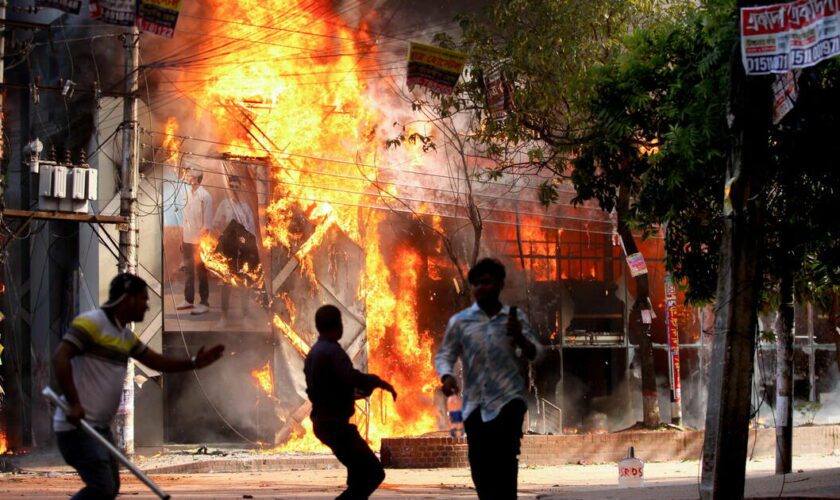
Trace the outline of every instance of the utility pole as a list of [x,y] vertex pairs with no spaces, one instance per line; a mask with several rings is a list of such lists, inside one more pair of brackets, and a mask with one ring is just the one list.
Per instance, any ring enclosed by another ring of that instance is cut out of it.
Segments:
[[[760,292],[761,272],[759,255],[763,225],[761,205],[764,169],[769,162],[768,133],[771,121],[772,95],[770,81],[766,76],[747,76],[740,57],[740,43],[736,43],[730,59],[730,99],[728,117],[733,139],[728,159],[724,209],[724,229],[721,247],[721,261],[718,275],[717,312],[708,396],[700,493],[703,500],[736,499],[743,498],[751,405],[751,390],[757,319],[756,309]],[[759,2],[738,0],[737,9]]]
[[794,309],[793,263],[786,262],[780,281],[780,296],[779,313],[775,330],[777,347],[776,356],[776,442],[777,444],[775,473],[780,474],[786,474],[792,472],[793,379]]
[[[137,273],[138,265],[138,221],[136,208],[139,172],[138,149],[138,114],[137,95],[139,87],[139,32],[137,27],[132,27],[123,37],[125,52],[124,114],[122,123],[123,151],[121,170],[121,189],[120,216],[127,218],[128,224],[120,226],[119,237],[119,255],[118,268],[119,272]],[[127,455],[134,454],[134,362],[129,360],[123,388],[122,399],[117,417],[118,443]]]
[[[5,55],[5,32],[6,10],[7,5],[5,0],[0,0],[0,88],[6,82],[4,77],[5,71],[4,59]],[[6,174],[4,170],[0,176],[0,209],[5,207],[5,196]],[[4,120],[5,115],[4,110],[4,97],[2,92],[0,92],[0,133],[2,138],[6,135],[2,133],[5,125]],[[0,158],[2,158],[2,154],[0,151]],[[0,148],[2,148],[3,144],[0,144]]]

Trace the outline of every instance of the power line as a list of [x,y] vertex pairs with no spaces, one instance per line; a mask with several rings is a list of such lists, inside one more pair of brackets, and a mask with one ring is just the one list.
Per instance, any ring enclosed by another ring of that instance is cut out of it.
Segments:
[[[366,53],[352,52],[335,52],[333,53],[311,54],[295,56],[282,56],[270,57],[262,59],[240,60],[233,60],[229,62],[220,62],[208,57],[206,63],[201,60],[188,61],[183,63],[165,62],[155,62],[144,65],[143,67],[149,69],[196,67],[215,67],[227,65],[247,64],[277,61],[293,61],[302,60],[309,61],[316,59],[336,58],[360,56]],[[406,64],[405,59],[395,59],[389,60],[379,59],[372,57],[366,57],[363,59],[385,64],[394,64],[399,63]],[[189,73],[200,73],[198,72],[181,69],[182,72]]]
[[[328,191],[337,193],[384,199],[386,198],[380,189],[378,193],[360,191],[340,188],[298,183],[273,179],[276,184],[312,189],[323,192]],[[403,202],[412,202],[421,205],[435,205],[446,206],[466,210],[465,206],[456,202],[408,197],[403,195],[398,196],[389,194],[387,195]],[[551,214],[544,214],[519,211],[520,215],[534,216],[542,218],[550,218],[576,221],[587,224],[593,223],[598,224],[612,225],[611,220],[602,220]],[[480,211],[495,212],[511,215],[516,215],[515,211],[475,204]],[[222,185],[201,183],[206,187],[231,191],[227,186]],[[238,189],[238,192],[258,193],[256,191],[250,191]],[[155,162],[146,162],[161,165],[166,165]],[[308,199],[304,195],[301,199]],[[330,203],[327,199],[323,201]],[[288,196],[287,192],[284,196]],[[612,234],[611,230],[608,234]]]
[[[405,68],[405,63],[400,61],[389,61],[378,67],[360,68],[342,71],[329,70],[321,71],[290,73],[278,73],[260,78],[256,78],[252,76],[243,76],[236,78],[224,77],[224,81],[241,81],[268,80],[276,78],[283,78],[322,75],[335,75],[352,74],[372,72],[389,71]],[[206,74],[206,72],[190,71],[167,67],[155,68],[164,71],[176,71],[180,73],[195,74]],[[176,83],[195,82],[205,82],[219,80],[219,76],[214,76],[203,79],[180,80]],[[245,64],[249,61],[225,63],[214,66],[224,66],[236,64]]]
[[[213,48],[205,50],[205,55],[240,42],[246,42],[272,45],[305,51],[311,51],[312,49],[308,47],[293,46],[270,41],[269,40],[277,35],[256,39],[236,37],[232,37],[225,35],[220,35],[207,32],[191,32],[188,30],[176,30],[189,34],[195,34],[205,38],[220,38],[230,40],[229,42]],[[182,49],[180,49],[166,57],[170,58],[177,54],[187,52]],[[258,35],[258,30],[254,30],[251,34]],[[232,54],[232,50],[222,55]],[[302,14],[306,9],[300,9]],[[314,16],[315,13],[310,14]]]
[[[436,216],[453,219],[472,221],[469,217],[450,213],[432,212],[416,210],[409,208],[402,209],[389,206],[386,201],[383,205],[374,205],[363,203],[352,203],[347,201],[333,200],[311,196],[299,196],[292,194],[284,193],[283,197],[287,199],[301,200],[305,202],[344,206],[356,208],[362,208],[423,216]],[[581,228],[574,228],[567,226],[524,224],[511,221],[481,218],[481,223],[515,226],[549,230],[558,230],[584,232],[593,234],[612,235],[612,231],[604,231],[594,230],[587,227]],[[453,206],[451,203],[432,201],[419,201],[419,205],[443,205]],[[579,219],[586,227],[589,223],[602,224],[612,224],[608,221],[603,221]],[[231,190],[226,186],[202,183],[203,186],[216,189]],[[358,193],[359,195],[386,200],[381,194],[369,193]],[[161,177],[147,175],[147,177],[164,182],[177,182]],[[579,220],[577,219],[551,215],[542,217],[547,218]],[[238,188],[237,192],[255,194],[260,192]],[[510,214],[516,213],[499,209],[492,209],[492,211]],[[456,208],[465,208],[460,206]]]
[[[327,158],[310,155],[300,154],[264,148],[267,153],[291,157],[300,158],[331,163],[342,164],[360,167],[372,168],[381,171],[395,171],[401,174],[411,174],[448,179],[449,180],[463,180],[448,175],[426,172],[421,172],[390,167],[386,167],[353,161]],[[234,148],[241,148],[244,146],[214,140],[174,134],[168,134],[164,132],[140,129],[143,133],[181,138],[185,140],[192,140]],[[509,184],[490,180],[481,182],[485,184],[498,185],[508,187],[512,186]],[[530,186],[521,186],[522,189],[532,189],[536,190],[540,188]],[[197,156],[207,156],[208,158],[221,159],[216,157],[194,153]],[[540,177],[535,174],[521,174],[530,177]],[[561,190],[570,193],[574,193],[574,190]],[[406,163],[399,163],[398,165],[403,165]]]
[[[312,51],[313,49],[307,47],[291,46],[270,41],[264,37],[262,40],[256,39],[224,35],[219,35],[208,32],[198,32],[186,30],[177,30],[186,34],[204,37],[219,38],[225,39],[231,42],[250,42],[254,43],[278,46],[306,51]],[[305,31],[282,28],[275,26],[269,26],[253,25],[239,21],[223,21],[229,23],[256,27],[314,36],[323,36],[331,38],[338,38],[342,40],[352,41],[356,44],[364,44],[367,42],[331,35],[321,35]],[[308,54],[300,56],[301,59],[317,57],[329,57],[352,56],[363,57],[378,51],[375,44],[370,50],[361,52],[328,54],[318,55]],[[177,54],[186,52],[186,50],[180,49],[174,52],[158,61],[151,63],[152,66],[163,65],[166,59],[170,59]],[[440,28],[452,22],[451,20],[446,22],[429,25],[423,25],[426,31],[436,27]],[[369,34],[377,35],[377,33],[341,25],[334,24],[343,29],[354,30]],[[231,45],[231,43],[226,43],[214,48],[207,49],[207,53],[222,49]],[[380,34],[383,37],[395,39],[405,42],[409,42],[409,39]],[[232,50],[222,55],[227,55],[233,52]],[[187,15],[187,17],[201,17],[199,16],[191,16]],[[183,61],[179,64],[182,64],[189,61]],[[411,29],[405,31],[411,33]],[[252,34],[257,35],[256,30]],[[317,21],[323,21],[321,18]]]
[[[371,179],[364,176],[357,176],[332,172],[319,171],[293,167],[281,166],[274,166],[288,172],[296,172],[319,176],[331,177],[348,180],[354,182],[362,182],[374,185],[382,185],[452,194],[457,196],[466,194],[459,191],[439,187],[416,185],[376,179]],[[191,152],[175,151],[151,146],[153,150],[174,152],[183,156],[193,156],[222,161],[228,161],[258,165],[263,165],[257,162],[245,162],[222,156],[215,156]],[[481,193],[472,193],[477,197],[513,202],[522,201],[526,203],[540,203],[536,200],[521,200],[505,196]],[[604,211],[597,207],[568,204],[570,203],[552,203],[553,206],[563,206],[581,210]],[[191,166],[190,169],[208,173],[219,173],[214,170],[200,168]],[[534,215],[542,217],[546,215],[530,212],[519,212],[524,215]],[[507,184],[501,184],[505,187],[513,189],[517,186]],[[146,162],[161,165],[169,165],[165,163]],[[417,175],[432,175],[418,172]],[[304,186],[307,187],[320,188],[320,186]],[[477,182],[485,184],[482,180]],[[292,185],[297,185],[292,183],[286,183]],[[451,180],[455,178],[447,177]],[[150,146],[145,144],[141,145]]]
[[[355,39],[342,37],[335,35],[325,34],[266,25],[260,25],[241,21],[220,19],[209,17],[181,14],[185,17],[215,22],[253,27],[269,30],[280,31],[297,34],[343,40],[355,41]],[[384,38],[407,43],[412,41],[408,38],[391,35],[381,32],[374,32],[361,28],[354,28],[347,26],[337,26],[343,29],[359,32],[377,38]],[[449,24],[455,22],[450,20],[437,23],[438,26]],[[327,24],[338,25],[335,23],[324,21]]]
[[[296,87],[313,86],[330,86],[347,82],[347,78],[335,80],[295,81],[290,86]],[[353,79],[358,82],[364,82],[378,80],[382,80],[396,76],[403,76],[407,73],[403,71],[397,71],[393,73],[385,75],[379,73],[375,75],[367,75]],[[175,82],[170,81],[159,83],[172,85],[175,89],[162,89],[156,90],[156,93],[163,94],[183,94],[185,91],[177,86],[182,82]],[[202,83],[212,81],[212,79],[206,80],[198,80],[186,81],[195,84],[183,86],[188,90],[199,90],[205,87]]]

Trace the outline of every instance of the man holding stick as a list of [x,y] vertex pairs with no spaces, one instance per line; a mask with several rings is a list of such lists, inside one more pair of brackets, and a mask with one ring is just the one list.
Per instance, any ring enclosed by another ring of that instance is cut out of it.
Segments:
[[113,499],[118,495],[120,484],[117,461],[101,444],[78,428],[81,419],[86,419],[104,438],[113,443],[110,427],[119,405],[129,356],[152,369],[163,372],[176,372],[206,367],[221,358],[225,346],[217,345],[207,350],[202,347],[191,359],[181,359],[164,356],[148,348],[128,327],[129,323],[142,321],[148,308],[147,283],[142,279],[127,272],[116,276],[110,284],[108,302],[99,308],[80,315],[74,319],[55,352],[53,362],[56,378],[70,411],[57,408],[53,421],[58,447],[65,461],[77,471],[85,485],[72,499],[77,500],[98,499]]

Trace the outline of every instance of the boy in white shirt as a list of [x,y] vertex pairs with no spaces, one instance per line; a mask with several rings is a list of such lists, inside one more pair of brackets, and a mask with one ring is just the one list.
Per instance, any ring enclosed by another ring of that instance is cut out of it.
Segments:
[[[184,301],[177,306],[178,310],[191,310],[191,314],[195,315],[206,314],[209,310],[209,289],[207,271],[198,254],[200,241],[203,236],[208,234],[212,223],[213,204],[211,195],[201,185],[203,178],[203,172],[191,169],[187,174],[187,178],[190,185],[186,194],[186,201],[183,211],[182,242],[181,246],[185,271]],[[198,305],[194,305],[196,273],[198,276],[200,301]]]

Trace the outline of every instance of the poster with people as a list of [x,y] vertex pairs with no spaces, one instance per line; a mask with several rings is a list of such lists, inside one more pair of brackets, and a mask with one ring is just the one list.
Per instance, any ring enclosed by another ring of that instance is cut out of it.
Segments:
[[270,331],[269,315],[260,305],[264,295],[264,257],[260,248],[260,215],[264,208],[259,202],[259,193],[266,191],[265,181],[258,179],[257,165],[214,159],[190,159],[167,171],[164,183],[164,223],[165,285],[167,296],[165,302],[165,319],[170,327],[174,325],[184,331],[217,331],[221,330]]

